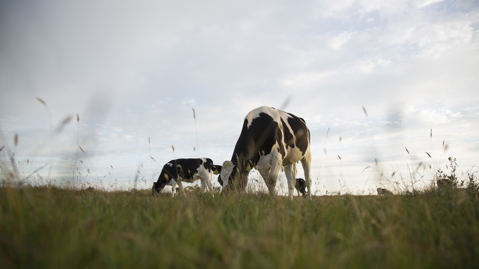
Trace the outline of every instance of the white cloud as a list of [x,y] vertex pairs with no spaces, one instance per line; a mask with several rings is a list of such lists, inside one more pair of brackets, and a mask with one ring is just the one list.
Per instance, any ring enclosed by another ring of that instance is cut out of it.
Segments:
[[182,102],[182,105],[187,106],[193,106],[195,103],[196,102],[194,98],[191,98]]
[[353,33],[349,32],[350,31],[345,31],[338,36],[333,38],[331,42],[331,46],[335,49],[339,49],[340,48],[350,40]]
[[341,0],[337,1],[331,2],[320,1],[316,2],[314,6],[314,10],[317,15],[324,18],[325,17],[330,17],[341,16],[341,15],[344,11],[344,10],[348,9],[353,5],[354,1],[352,0]]
[[412,1],[412,5],[420,9],[431,5],[437,3],[443,2],[443,0],[415,0],[417,1]]

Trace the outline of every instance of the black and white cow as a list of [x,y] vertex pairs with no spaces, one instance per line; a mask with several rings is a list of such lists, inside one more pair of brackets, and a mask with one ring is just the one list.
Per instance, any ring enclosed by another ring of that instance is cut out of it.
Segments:
[[310,166],[311,161],[310,140],[310,133],[303,119],[289,113],[270,107],[263,106],[253,110],[246,115],[240,135],[235,147],[231,160],[224,162],[218,181],[222,184],[224,192],[232,189],[245,190],[248,180],[248,175],[251,168],[256,168],[262,176],[269,190],[270,194],[275,195],[275,188],[279,172],[282,166],[284,166],[288,184],[289,198],[292,199],[295,186],[296,166],[297,161],[301,161],[305,176],[305,181],[308,192],[308,199],[311,200],[311,189]]
[[296,178],[296,180],[295,187],[298,192],[298,197],[299,195],[300,192],[304,198],[305,195],[306,197],[306,184],[304,179],[302,178]]
[[170,161],[164,165],[157,181],[153,183],[152,192],[153,194],[158,193],[167,185],[172,185],[172,196],[174,196],[176,192],[176,184],[178,184],[182,193],[186,196],[182,183],[182,181],[192,183],[199,179],[201,182],[201,188],[202,194],[205,190],[206,187],[213,196],[212,175],[216,168],[213,164],[212,160],[208,158],[194,158],[192,159],[178,159]]

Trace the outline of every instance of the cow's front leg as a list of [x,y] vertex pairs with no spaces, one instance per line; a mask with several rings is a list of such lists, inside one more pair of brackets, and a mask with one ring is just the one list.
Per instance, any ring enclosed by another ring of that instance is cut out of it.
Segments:
[[181,180],[178,180],[178,183],[180,190],[185,197],[186,197],[186,193],[183,187],[182,182]]
[[173,179],[172,178],[170,184],[172,187],[172,197],[174,197],[176,193],[176,188],[177,182]]

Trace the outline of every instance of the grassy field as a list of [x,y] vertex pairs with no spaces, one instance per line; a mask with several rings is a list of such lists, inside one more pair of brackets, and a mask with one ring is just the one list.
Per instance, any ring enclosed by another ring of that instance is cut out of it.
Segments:
[[14,188],[0,187],[0,268],[105,268],[151,268],[155,267],[184,268],[341,268],[479,268],[479,198],[476,193],[461,189],[439,191],[433,188],[420,193],[400,195],[372,196],[339,196],[317,197],[311,202],[299,197],[292,202],[284,198],[258,194],[205,195],[193,191],[186,197],[178,196],[172,199],[167,193],[154,198],[149,191],[107,192],[92,190],[74,190],[50,186]]

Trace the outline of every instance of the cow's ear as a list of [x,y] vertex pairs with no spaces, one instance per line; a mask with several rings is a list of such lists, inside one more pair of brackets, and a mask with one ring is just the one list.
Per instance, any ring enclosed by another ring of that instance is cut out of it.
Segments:
[[246,171],[249,172],[250,172],[253,167],[251,163],[248,163],[246,167]]
[[221,173],[221,166],[212,165],[211,168],[215,176],[216,175],[217,175]]

